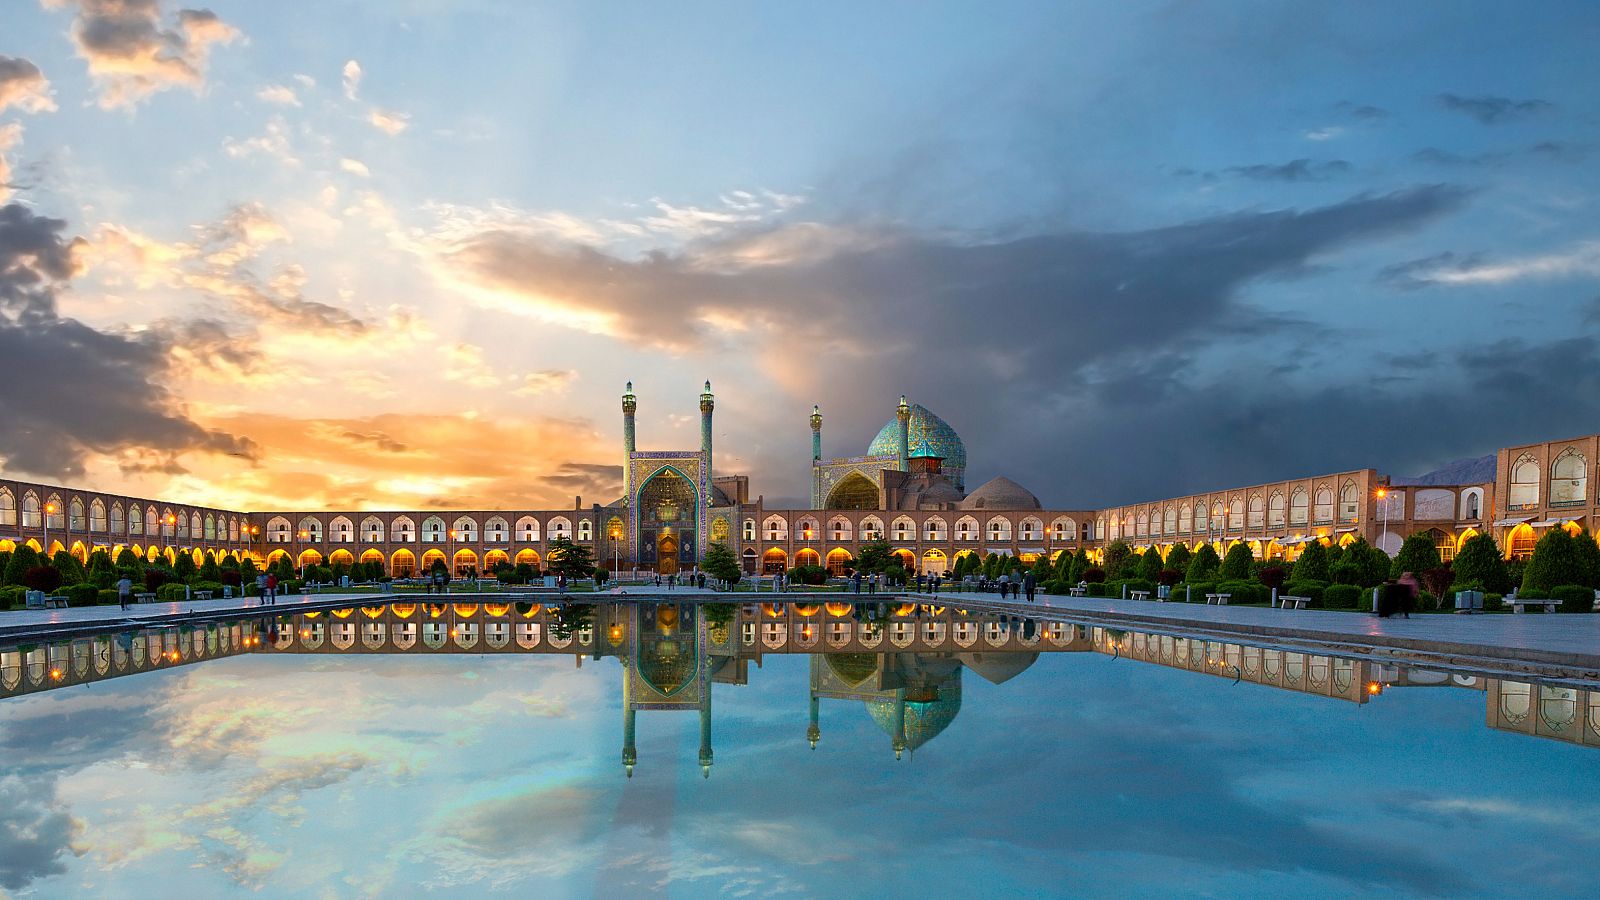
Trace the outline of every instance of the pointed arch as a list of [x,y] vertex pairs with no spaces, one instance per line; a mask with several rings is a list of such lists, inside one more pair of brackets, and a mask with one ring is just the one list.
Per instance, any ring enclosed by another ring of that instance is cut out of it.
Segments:
[[824,509],[859,510],[874,510],[881,507],[879,486],[859,472],[851,472],[832,487],[824,504]]
[[368,515],[361,520],[359,527],[359,535],[362,542],[375,544],[384,542],[385,528],[382,520],[378,516]]
[[1549,496],[1550,506],[1568,506],[1583,505],[1588,499],[1587,482],[1587,459],[1577,447],[1566,447],[1556,458],[1552,464]]
[[1535,508],[1539,503],[1541,473],[1538,459],[1531,454],[1523,453],[1511,466],[1509,476],[1509,486],[1507,502],[1509,509]]
[[409,549],[402,548],[395,551],[390,557],[389,564],[391,576],[399,578],[409,578],[416,572],[416,562],[415,557]]

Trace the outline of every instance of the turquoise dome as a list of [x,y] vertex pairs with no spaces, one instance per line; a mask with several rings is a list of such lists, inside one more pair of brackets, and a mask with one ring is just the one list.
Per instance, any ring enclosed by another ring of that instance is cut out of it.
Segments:
[[[966,461],[964,444],[955,430],[939,416],[920,404],[910,404],[911,414],[908,431],[909,457],[914,458],[938,458],[942,460],[941,468],[959,487],[962,483]],[[898,451],[898,420],[892,417],[883,427],[869,446],[867,453],[874,456],[895,456]]]

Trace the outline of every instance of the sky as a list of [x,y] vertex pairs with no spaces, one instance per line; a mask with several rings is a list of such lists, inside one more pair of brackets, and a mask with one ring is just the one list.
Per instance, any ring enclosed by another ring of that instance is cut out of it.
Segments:
[[1000,686],[963,672],[961,711],[944,731],[900,762],[860,701],[822,701],[818,748],[807,748],[807,658],[769,654],[747,684],[713,686],[715,766],[701,778],[694,712],[639,712],[637,768],[629,780],[621,769],[620,665],[610,658],[575,668],[564,655],[246,655],[16,698],[0,704],[0,895],[130,897],[252,892],[257,896],[769,896],[901,896],[937,883],[953,894],[1023,896],[1593,896],[1586,860],[1600,847],[1600,781],[1583,777],[1596,749],[1487,729],[1481,691],[1399,687],[1361,705],[1095,654],[1048,654]]
[[198,10],[163,0],[12,0],[0,13],[0,359],[6,360],[0,466],[5,475],[237,509],[563,506],[613,500],[620,491],[620,392],[635,382],[641,449],[697,447],[698,388],[708,378],[717,394],[716,470],[749,474],[770,505],[804,502],[811,408],[822,405],[825,455],[859,455],[903,393],[949,420],[967,442],[970,486],[1005,473],[1055,508],[1085,508],[1366,466],[1405,476],[1514,443],[1589,433],[1600,416],[1599,9],[1592,2],[1328,4],[1298,0],[955,4],[518,3],[487,0],[330,0],[316,4],[223,2]]

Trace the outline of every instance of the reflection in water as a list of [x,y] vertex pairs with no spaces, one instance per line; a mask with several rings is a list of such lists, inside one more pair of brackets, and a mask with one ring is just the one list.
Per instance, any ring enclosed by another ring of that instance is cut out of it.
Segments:
[[899,760],[948,730],[961,711],[963,670],[968,669],[1000,686],[1028,669],[1042,653],[1089,652],[1360,704],[1401,687],[1451,687],[1484,692],[1490,728],[1591,746],[1600,745],[1600,691],[1387,665],[1365,660],[1165,634],[1153,634],[908,603],[669,603],[641,601],[623,604],[455,603],[398,602],[215,623],[138,629],[0,648],[0,696],[22,695],[242,654],[453,654],[530,653],[617,660],[622,667],[622,765],[629,778],[637,764],[636,721],[639,711],[695,712],[700,722],[699,768],[708,778],[714,762],[711,685],[748,683],[749,665],[767,654],[810,654],[808,743],[815,749],[822,737],[821,700],[861,702]]

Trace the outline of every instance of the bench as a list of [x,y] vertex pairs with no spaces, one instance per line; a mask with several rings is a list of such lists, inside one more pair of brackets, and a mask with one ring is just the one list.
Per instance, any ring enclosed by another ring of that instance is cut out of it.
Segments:
[[1069,596],[1082,597],[1086,596],[1086,587],[1071,587],[1069,590]]
[[1134,591],[1130,592],[1132,599],[1139,600],[1149,600],[1151,591]]
[[213,595],[213,591],[207,590],[193,591],[195,599],[204,601],[207,600],[211,600]]
[[1231,593],[1209,593],[1205,595],[1206,597],[1206,603],[1209,605],[1228,605],[1228,602],[1231,597]]
[[1286,609],[1307,609],[1311,598],[1305,596],[1285,595],[1281,595],[1279,598],[1280,607]]
[[1529,598],[1518,597],[1507,599],[1512,604],[1514,613],[1520,614],[1526,611],[1525,607],[1532,605],[1542,606],[1545,613],[1555,613],[1559,605],[1559,600],[1544,598]]
[[151,603],[156,602],[157,594],[153,592],[141,592],[134,595],[135,599],[137,603]]
[[47,595],[39,591],[28,591],[25,595],[25,603],[27,609],[38,609],[59,608],[64,609],[68,607],[68,601],[65,596],[55,595]]

